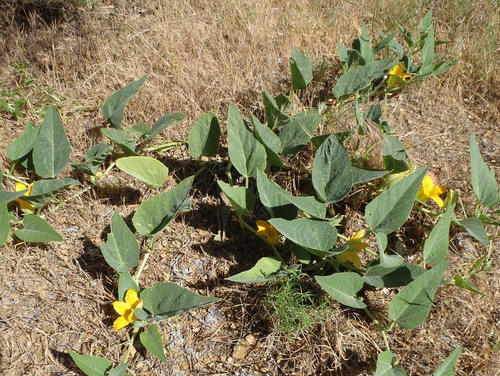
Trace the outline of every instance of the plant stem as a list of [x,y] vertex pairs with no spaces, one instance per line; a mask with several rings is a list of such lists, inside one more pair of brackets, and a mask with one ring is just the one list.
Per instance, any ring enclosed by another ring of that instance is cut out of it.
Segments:
[[133,330],[132,335],[128,341],[128,347],[124,357],[123,363],[127,362],[130,356],[134,341],[138,333],[140,328],[139,327],[135,327]]
[[390,351],[390,347],[386,334],[386,328],[382,327],[382,326],[378,320],[375,317],[369,310],[369,309],[365,307],[364,310],[366,314],[370,317],[380,331],[382,336],[383,341],[387,351]]
[[79,196],[87,192],[95,187],[94,185],[89,185],[89,186],[70,197],[61,201],[58,205],[51,210],[51,213],[53,213],[57,211],[64,204],[73,200]]
[[136,273],[132,278],[137,284],[147,261],[150,255],[153,253],[156,240],[157,239],[153,237],[149,243],[145,253],[142,261]]
[[153,146],[137,150],[139,152],[147,152],[158,151],[167,149],[171,149],[186,144],[186,141],[175,141],[161,145]]

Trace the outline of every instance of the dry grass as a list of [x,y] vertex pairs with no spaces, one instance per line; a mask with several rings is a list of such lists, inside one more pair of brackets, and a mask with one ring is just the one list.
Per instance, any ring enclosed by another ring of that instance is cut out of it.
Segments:
[[[44,2],[11,0],[0,5],[0,82],[5,90],[27,90],[23,77],[13,72],[10,63],[27,62],[26,72],[37,78],[37,85],[56,89],[54,96],[73,148],[73,161],[99,140],[100,106],[112,91],[145,74],[150,75],[140,94],[127,106],[126,126],[142,120],[150,124],[166,112],[186,112],[187,119],[166,132],[168,139],[185,139],[191,124],[208,110],[224,117],[229,103],[261,112],[260,85],[264,84],[273,95],[289,89],[288,57],[294,45],[314,60],[323,58],[335,67],[313,84],[312,93],[327,93],[337,75],[336,40],[347,43],[357,36],[362,23],[370,23],[374,30],[388,31],[396,20],[414,27],[430,5],[428,1],[363,0],[352,2],[295,0],[185,1],[178,0],[132,1],[73,1],[58,14],[19,13],[20,7]],[[191,312],[160,326],[170,363],[161,364],[140,350],[134,357],[131,375],[364,375],[373,370],[374,360],[383,343],[367,317],[335,305],[328,321],[294,341],[282,338],[259,313],[259,288],[227,284],[222,278],[245,269],[268,251],[235,224],[228,225],[229,240],[223,244],[212,242],[216,226],[215,209],[221,201],[200,182],[196,189],[193,213],[183,216],[159,240],[159,247],[143,277],[145,285],[169,279],[205,294],[222,298],[219,304]],[[0,374],[8,375],[74,375],[78,373],[67,354],[70,349],[119,361],[124,335],[111,329],[114,316],[110,304],[115,295],[115,279],[97,249],[105,239],[113,209],[129,219],[139,201],[151,194],[140,185],[118,172],[104,182],[108,187],[88,194],[52,213],[48,207],[48,220],[65,239],[62,243],[42,245],[7,244],[0,253]],[[427,81],[383,103],[385,116],[418,165],[428,165],[442,183],[470,194],[467,176],[469,133],[477,134],[486,163],[499,169],[499,79],[495,72],[499,62],[499,3],[486,0],[471,2],[455,0],[433,4],[437,37],[456,41],[440,48],[460,62],[442,77]],[[498,245],[493,250],[493,271],[476,276],[474,284],[488,295],[483,297],[455,289],[442,289],[428,321],[416,330],[391,333],[393,351],[412,375],[429,375],[457,344],[464,344],[457,375],[495,375],[500,368],[497,346],[500,338],[498,323]],[[453,271],[462,272],[486,251],[460,232],[454,236]],[[3,149],[22,132],[25,123],[1,113],[0,144]],[[257,340],[243,360],[233,358],[234,344],[252,334]],[[165,159],[175,177],[181,177],[189,167],[175,162],[187,155],[183,149]],[[366,299],[384,315],[388,299],[381,291],[366,291]],[[26,106],[27,117],[39,122],[32,100]],[[9,166],[2,152],[1,170]],[[128,190],[111,188],[117,183]]]

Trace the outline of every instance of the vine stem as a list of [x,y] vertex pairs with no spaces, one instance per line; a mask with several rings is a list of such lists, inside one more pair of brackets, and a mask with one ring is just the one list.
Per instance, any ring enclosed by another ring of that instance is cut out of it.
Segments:
[[133,344],[138,333],[140,328],[139,327],[135,327],[133,330],[132,335],[129,339],[128,342],[128,347],[124,357],[123,363],[127,362],[131,354],[131,351],[133,347]]
[[136,273],[133,278],[134,282],[138,283],[140,277],[144,268],[149,257],[153,252],[155,246],[156,238],[153,237],[149,243],[144,256],[140,265]]
[[144,152],[160,151],[161,150],[174,148],[178,146],[181,146],[187,143],[184,141],[174,141],[172,142],[160,145],[148,147],[146,148],[140,149],[137,151]]
[[387,351],[390,351],[390,347],[386,334],[386,330],[375,317],[369,310],[366,306],[364,309],[365,313],[369,316],[376,325],[379,330],[380,330],[383,341]]

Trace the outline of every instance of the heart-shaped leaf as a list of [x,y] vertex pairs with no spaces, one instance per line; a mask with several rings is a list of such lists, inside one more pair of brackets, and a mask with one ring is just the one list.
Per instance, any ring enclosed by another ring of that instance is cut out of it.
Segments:
[[331,296],[340,303],[350,307],[362,309],[366,308],[366,304],[356,297],[357,292],[363,287],[364,283],[363,279],[358,274],[350,272],[345,272],[343,273],[338,273],[328,276],[316,276],[315,278],[319,285]]
[[211,157],[216,155],[218,150],[220,135],[220,127],[216,115],[212,113],[207,113],[194,124],[189,134],[189,142],[188,140],[189,154],[194,158],[198,158],[202,156]]
[[100,245],[100,247],[106,262],[119,273],[127,272],[129,268],[134,268],[139,263],[139,246],[135,237],[117,211],[115,211],[111,223],[111,231],[108,235],[107,242]]
[[152,314],[154,319],[161,319],[170,318],[192,309],[218,301],[220,299],[201,296],[187,289],[170,282],[159,282],[154,285],[145,289],[141,292],[140,297],[143,301],[144,308]]
[[267,156],[264,147],[255,137],[250,129],[246,125],[241,115],[234,105],[230,105],[228,113],[227,129],[228,135],[228,148],[230,159],[234,166],[240,174],[246,177],[255,176],[258,171],[263,171],[267,165],[266,160]]
[[164,193],[157,194],[146,200],[141,203],[138,208],[132,219],[135,228],[141,235],[152,236],[163,230],[181,211],[189,210],[189,200],[188,196],[194,177],[192,176],[185,179],[174,188]]
[[140,156],[132,156],[130,157],[121,158],[116,161],[116,166],[121,170],[135,177],[144,183],[149,187],[153,189],[157,189],[161,187],[166,179],[168,174],[168,169],[165,165],[155,158]]
[[53,178],[63,171],[69,160],[71,147],[65,133],[64,128],[55,107],[51,104],[46,113],[43,122],[40,126],[40,130],[33,148],[33,161],[36,174],[44,178]]
[[428,315],[431,309],[436,291],[441,282],[442,277],[449,263],[447,260],[439,265],[427,271],[403,288],[392,300],[389,306],[389,318],[397,322],[405,329],[412,329],[423,323]]
[[148,351],[152,353],[155,357],[164,362],[167,361],[164,350],[162,338],[156,325],[151,325],[148,329],[140,334],[140,341]]
[[312,178],[314,189],[321,200],[331,203],[336,202],[344,198],[349,192],[352,186],[353,180],[349,155],[344,147],[339,140],[336,135],[332,134],[320,146],[314,160],[312,172]]
[[280,269],[281,265],[281,261],[274,258],[268,257],[264,257],[257,261],[255,266],[250,269],[225,279],[235,282],[244,283],[255,283],[267,281],[273,279],[276,275],[276,274]]
[[59,241],[63,240],[61,236],[46,222],[41,218],[33,214],[25,214],[23,221],[24,228],[20,230],[16,230],[14,233],[18,238],[26,242],[40,242]]
[[102,113],[104,117],[110,124],[112,128],[119,129],[124,116],[124,109],[126,105],[133,96],[139,91],[147,77],[146,74],[139,79],[130,83],[129,84],[110,95],[103,105],[102,109]]

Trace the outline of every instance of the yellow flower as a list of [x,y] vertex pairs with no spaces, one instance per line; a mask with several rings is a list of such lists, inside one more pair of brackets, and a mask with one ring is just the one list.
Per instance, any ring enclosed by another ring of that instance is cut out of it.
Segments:
[[[23,212],[33,212],[36,210],[35,206],[31,204],[31,203],[20,198],[16,198],[14,201],[18,202],[18,203],[20,207]],[[27,186],[22,183],[16,183],[16,192],[22,191],[28,189],[28,191],[23,195],[28,196],[30,196],[32,191],[33,183],[32,183],[28,186]]]
[[439,196],[447,191],[446,187],[442,185],[434,185],[434,179],[429,175],[425,175],[422,182],[421,186],[417,195],[417,199],[424,202],[430,199],[436,202],[441,209],[444,205],[443,200]]
[[114,322],[114,329],[118,330],[136,321],[137,319],[134,310],[137,308],[142,308],[142,300],[139,299],[137,292],[133,289],[129,289],[126,294],[125,298],[125,302],[120,301],[116,301],[112,303],[115,311],[122,316],[117,318]]
[[366,236],[365,230],[364,230],[359,230],[344,244],[348,246],[348,249],[336,256],[337,260],[341,262],[349,261],[358,268],[361,266],[361,261],[359,255],[357,254],[369,245],[361,240]]
[[400,80],[407,81],[411,79],[411,75],[405,72],[405,64],[403,63],[398,65],[396,65],[389,73],[389,77],[388,75],[387,81],[389,88],[391,88],[401,86],[402,82]]
[[279,238],[276,228],[267,222],[262,220],[258,220],[256,223],[257,227],[257,231],[256,234],[259,235],[265,236],[270,243],[274,244],[278,242]]

